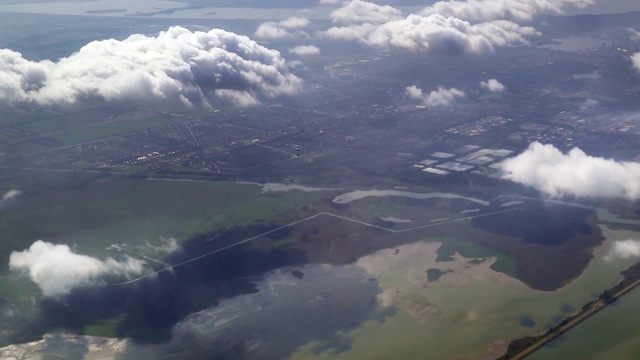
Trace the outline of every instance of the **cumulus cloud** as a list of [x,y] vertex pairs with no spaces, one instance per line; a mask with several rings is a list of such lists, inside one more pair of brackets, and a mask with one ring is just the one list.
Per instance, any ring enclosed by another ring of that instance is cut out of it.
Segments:
[[627,30],[629,31],[630,35],[630,39],[633,41],[640,41],[640,31],[637,30],[632,28],[628,28]]
[[344,0],[320,0],[320,4],[329,5],[334,5],[342,2]]
[[406,88],[406,94],[411,98],[420,100],[425,105],[429,107],[444,106],[452,104],[456,98],[464,97],[465,93],[462,91],[455,88],[446,89],[440,85],[436,90],[432,91],[428,94],[424,94],[421,89],[414,85]]
[[325,37],[347,40],[356,40],[368,45],[386,47],[397,47],[417,51],[435,51],[473,53],[483,53],[492,51],[497,47],[501,47],[527,43],[526,37],[539,34],[534,28],[518,24],[518,22],[532,20],[535,15],[542,13],[562,13],[567,6],[584,7],[594,3],[594,0],[465,0],[440,1],[404,18],[401,11],[388,5],[383,6],[361,0],[353,0],[345,3],[331,14],[333,22],[339,25],[322,32]]
[[44,105],[71,105],[83,99],[102,99],[108,101],[133,101],[137,103],[169,106],[201,104],[206,105],[216,97],[235,99],[249,98],[257,102],[262,98],[295,93],[301,86],[301,80],[289,73],[285,62],[279,52],[265,48],[247,37],[218,29],[207,32],[192,31],[179,27],[173,27],[155,37],[133,35],[122,41],[112,39],[91,42],[72,55],[55,62],[47,60],[36,62],[27,60],[19,53],[6,49],[0,50],[0,101],[7,103],[28,103]]
[[614,242],[610,253],[607,258],[619,257],[624,258],[640,257],[640,240],[630,239],[626,240],[618,241]]
[[348,40],[356,40],[368,45],[384,47],[396,47],[416,51],[433,51],[449,53],[485,53],[493,51],[497,47],[527,43],[525,36],[538,34],[534,28],[524,27],[509,21],[494,21],[475,24],[453,17],[447,17],[437,14],[426,16],[412,14],[403,19],[392,21],[381,24],[363,23],[331,28],[324,32],[326,37]]
[[268,39],[297,38],[306,38],[310,36],[305,31],[301,30],[310,24],[310,22],[307,18],[301,17],[290,17],[279,22],[271,21],[260,24],[255,32],[256,36],[261,38]]
[[333,11],[330,15],[331,20],[335,23],[342,24],[365,23],[373,23],[373,24],[389,22],[390,21],[402,19],[402,12],[394,7],[387,5],[378,5],[373,3],[360,0],[353,0],[350,2],[346,3],[341,7]]
[[601,103],[597,100],[593,99],[586,99],[580,106],[580,110],[583,111],[589,111],[598,106]]
[[126,243],[119,245],[115,244],[110,246],[109,248],[116,250],[121,249],[130,249],[138,253],[144,254],[146,256],[163,256],[167,254],[172,253],[180,249],[180,246],[175,238],[160,238],[158,242],[154,243],[147,241],[140,245],[131,245]]
[[13,199],[21,195],[23,193],[19,190],[15,189],[12,189],[5,193],[0,200],[0,204]]
[[579,149],[574,148],[565,154],[553,146],[534,142],[522,153],[501,163],[503,178],[532,187],[551,197],[560,197],[566,195],[580,197],[598,197],[640,199],[640,163],[632,162],[621,162],[610,159],[589,156]]
[[543,13],[554,13],[559,14],[563,13],[563,9],[568,6],[572,6],[583,8],[596,2],[593,0],[470,0],[464,1],[452,0],[450,1],[440,1],[422,10],[420,14],[426,16],[436,14],[455,17],[461,19],[472,21],[510,20],[519,21],[531,21],[536,14]]
[[305,55],[316,55],[320,53],[320,49],[316,46],[310,45],[300,45],[302,46],[297,46],[289,49],[289,52],[293,54],[304,56]]
[[496,79],[490,79],[487,81],[481,81],[480,84],[481,87],[486,89],[490,91],[491,92],[495,93],[504,91],[506,87]]
[[640,72],[640,53],[636,53],[630,57],[634,68],[639,72]]
[[74,253],[67,245],[50,243],[39,240],[23,251],[11,252],[9,266],[11,270],[25,274],[39,286],[45,296],[58,296],[67,294],[73,289],[80,286],[99,284],[101,278],[107,275],[119,275],[124,276],[142,273],[144,262],[128,257],[121,261],[110,258],[103,260],[84,255]]

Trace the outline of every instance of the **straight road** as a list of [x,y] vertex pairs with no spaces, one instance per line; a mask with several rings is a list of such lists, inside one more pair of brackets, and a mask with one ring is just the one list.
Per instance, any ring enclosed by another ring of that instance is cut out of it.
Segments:
[[580,323],[606,307],[610,302],[615,300],[626,294],[635,288],[640,284],[640,278],[613,295],[611,301],[607,302],[600,300],[595,301],[588,309],[583,311],[564,325],[560,327],[555,331],[543,337],[511,358],[511,360],[520,360],[525,358],[576,326]]

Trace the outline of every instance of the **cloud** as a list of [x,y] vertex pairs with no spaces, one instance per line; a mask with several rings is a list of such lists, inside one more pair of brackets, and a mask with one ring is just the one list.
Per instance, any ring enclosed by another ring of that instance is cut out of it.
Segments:
[[600,102],[598,100],[592,99],[586,99],[580,106],[580,110],[583,111],[589,111],[600,105]]
[[446,89],[440,85],[436,90],[432,91],[427,95],[423,94],[422,90],[414,85],[406,88],[406,93],[409,97],[413,99],[417,99],[421,100],[424,105],[431,107],[442,106],[446,106],[452,104],[456,98],[465,96],[464,92],[455,88]]
[[279,22],[271,21],[260,24],[255,32],[255,35],[260,38],[269,39],[296,38],[308,38],[310,35],[301,29],[309,25],[310,21],[306,18],[302,17],[290,17]]
[[486,89],[493,93],[501,92],[505,90],[506,87],[496,79],[490,79],[487,81],[481,81],[480,84],[481,87]]
[[384,47],[393,47],[402,48],[414,51],[432,51],[448,53],[485,53],[494,51],[498,47],[527,43],[525,36],[538,34],[534,28],[524,27],[509,21],[494,21],[475,24],[453,17],[447,17],[437,14],[426,16],[411,14],[406,18],[379,24],[365,23],[331,28],[323,33],[326,37],[347,40],[356,40],[368,45]]
[[128,257],[122,261],[118,261],[112,258],[101,260],[88,256],[74,253],[67,245],[50,243],[39,240],[31,245],[27,250],[14,252],[10,254],[9,266],[11,270],[25,274],[39,286],[45,296],[58,296],[67,294],[73,289],[80,286],[94,285],[99,283],[101,278],[107,275],[119,275],[124,276],[142,273],[144,262]]
[[102,99],[108,101],[132,101],[142,105],[189,106],[196,104],[208,105],[214,98],[250,98],[256,102],[263,98],[295,93],[301,86],[301,80],[289,73],[285,62],[279,52],[265,48],[247,37],[218,29],[207,32],[193,32],[181,27],[172,27],[156,36],[133,35],[122,41],[112,39],[92,42],[84,46],[77,52],[56,62],[47,60],[36,62],[24,59],[21,54],[7,49],[0,50],[0,101],[7,103],[28,103],[42,105],[72,105],[84,99]]
[[639,72],[640,72],[640,53],[636,53],[630,57],[634,68]]
[[316,46],[310,45],[303,45],[301,46],[297,46],[290,49],[289,48],[289,52],[294,54],[303,56],[306,55],[315,55],[320,53],[320,49]]
[[501,162],[501,168],[503,172],[502,178],[507,179],[534,188],[551,197],[573,196],[578,197],[600,197],[636,199],[640,198],[640,163],[630,162],[621,162],[610,159],[589,156],[576,147],[564,154],[552,145],[544,145],[534,141],[523,153]]
[[376,24],[402,19],[402,12],[399,10],[388,5],[378,5],[373,3],[360,0],[353,0],[350,2],[346,3],[341,7],[333,11],[330,15],[331,20],[335,23],[342,24],[365,23],[371,23]]
[[630,39],[633,41],[640,41],[640,31],[637,30],[632,28],[627,28],[630,34]]
[[329,38],[348,40],[354,40],[373,46],[402,48],[414,51],[439,51],[447,53],[484,53],[493,51],[497,47],[501,47],[528,43],[525,37],[539,34],[534,28],[518,24],[518,22],[532,20],[535,15],[542,13],[562,13],[567,6],[584,7],[593,4],[596,0],[493,0],[441,1],[426,7],[420,12],[403,17],[399,10],[388,5],[383,6],[360,0],[354,0],[345,3],[331,14],[332,20],[339,25],[320,33]]
[[21,195],[22,193],[21,191],[16,189],[12,189],[5,193],[0,200],[0,204],[13,199]]
[[461,19],[475,22],[480,21],[504,20],[525,21],[531,21],[536,14],[543,13],[550,13],[561,14],[566,6],[572,6],[583,8],[596,2],[593,0],[469,0],[465,1],[454,0],[450,1],[440,1],[422,10],[420,14],[426,16],[437,14],[454,17]]
[[162,254],[171,253],[177,251],[180,247],[177,242],[175,238],[160,238],[160,244],[156,245],[152,244],[147,241],[144,246],[144,248],[148,249],[158,254]]
[[334,5],[339,3],[343,1],[344,0],[320,0],[320,4],[327,5]]
[[613,257],[627,258],[636,257],[640,257],[640,240],[630,239],[619,241],[614,242],[610,254],[606,257],[610,259]]
[[123,249],[135,251],[137,253],[143,254],[146,256],[162,256],[167,254],[172,253],[180,249],[180,246],[176,240],[177,239],[171,238],[160,238],[158,242],[154,243],[147,241],[139,245],[123,243],[124,244],[114,244],[106,249],[119,250]]

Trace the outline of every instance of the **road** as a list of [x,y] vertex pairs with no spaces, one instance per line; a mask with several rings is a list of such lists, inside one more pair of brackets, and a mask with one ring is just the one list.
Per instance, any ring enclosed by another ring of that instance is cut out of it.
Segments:
[[172,271],[173,269],[229,249],[252,241],[278,231],[321,216],[329,216],[356,223],[362,225],[375,228],[389,232],[398,233],[423,229],[429,227],[440,226],[462,221],[469,221],[478,218],[500,214],[512,211],[521,210],[520,208],[513,208],[505,210],[497,211],[468,217],[458,218],[451,220],[399,230],[391,229],[354,219],[326,212],[321,212],[268,231],[223,247],[215,250],[195,257],[173,265],[168,265],[163,269],[150,273],[141,276],[127,281],[110,285],[117,286],[131,284],[166,271]]
[[[606,307],[608,303],[602,300],[597,300],[586,310],[583,311],[575,317],[552,333],[546,335],[511,358],[511,360],[520,360],[525,358],[576,326],[583,321]],[[640,285],[640,278],[629,285],[622,289],[612,296],[612,301],[617,299],[629,292],[639,285]]]

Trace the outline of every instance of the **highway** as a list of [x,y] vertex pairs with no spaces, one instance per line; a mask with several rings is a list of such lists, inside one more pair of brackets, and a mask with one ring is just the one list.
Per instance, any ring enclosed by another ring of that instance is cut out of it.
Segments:
[[[551,333],[546,335],[519,353],[510,358],[512,360],[521,360],[533,353],[576,326],[580,323],[604,308],[609,304],[602,300],[597,300],[586,310],[584,310],[575,317]],[[613,295],[611,301],[614,301],[632,290],[640,284],[640,278]]]

